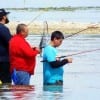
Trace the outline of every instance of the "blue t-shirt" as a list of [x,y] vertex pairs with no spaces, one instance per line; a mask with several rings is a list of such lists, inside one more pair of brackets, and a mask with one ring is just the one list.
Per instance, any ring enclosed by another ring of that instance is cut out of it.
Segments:
[[56,57],[58,52],[56,48],[51,46],[52,45],[49,45],[45,47],[43,53],[43,60],[46,62],[43,62],[43,80],[44,84],[50,83],[54,83],[58,80],[63,80],[63,67],[62,66],[58,68],[52,68],[50,64],[47,62],[56,61]]

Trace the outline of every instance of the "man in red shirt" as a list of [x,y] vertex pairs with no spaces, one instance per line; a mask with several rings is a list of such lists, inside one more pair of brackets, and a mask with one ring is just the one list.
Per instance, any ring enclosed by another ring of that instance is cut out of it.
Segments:
[[28,29],[27,25],[23,24],[19,24],[16,29],[16,35],[12,37],[9,43],[9,50],[10,60],[10,64],[11,68],[10,68],[12,76],[12,78],[14,82],[14,84],[19,85],[29,85],[30,77],[33,73],[34,74],[35,65],[36,61],[36,55],[40,53],[40,52],[39,48],[31,48],[31,47],[25,39],[28,35]]

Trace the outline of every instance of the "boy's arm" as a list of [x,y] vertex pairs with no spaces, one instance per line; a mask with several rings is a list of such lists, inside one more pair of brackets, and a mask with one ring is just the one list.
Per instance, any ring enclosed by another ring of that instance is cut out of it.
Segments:
[[68,60],[66,59],[62,60],[61,61],[59,60],[54,61],[50,62],[49,62],[52,68],[58,68],[66,64],[67,62],[68,64]]
[[55,61],[49,62],[52,68],[58,68],[68,63],[72,63],[72,58],[69,58],[61,60],[57,60]]

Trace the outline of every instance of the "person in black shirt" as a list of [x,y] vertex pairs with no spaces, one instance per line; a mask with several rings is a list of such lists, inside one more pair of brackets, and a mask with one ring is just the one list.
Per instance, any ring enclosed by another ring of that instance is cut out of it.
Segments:
[[0,9],[0,80],[1,80],[3,84],[7,84],[10,83],[11,85],[11,79],[10,70],[9,66],[10,68],[9,59],[9,50],[8,52],[9,48],[9,40],[11,39],[11,35],[9,29],[4,25],[10,22],[9,21],[7,17],[7,16],[9,13],[10,12],[6,12],[5,9]]

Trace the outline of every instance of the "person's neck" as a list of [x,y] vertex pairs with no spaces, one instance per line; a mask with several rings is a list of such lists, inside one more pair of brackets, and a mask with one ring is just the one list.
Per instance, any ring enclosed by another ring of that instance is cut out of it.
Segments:
[[54,47],[55,47],[54,43],[51,41],[49,44]]
[[19,35],[20,37],[27,38],[25,36],[20,33],[16,35]]
[[0,21],[1,24],[5,24],[6,23],[2,20],[3,21]]

